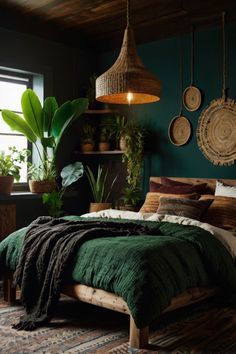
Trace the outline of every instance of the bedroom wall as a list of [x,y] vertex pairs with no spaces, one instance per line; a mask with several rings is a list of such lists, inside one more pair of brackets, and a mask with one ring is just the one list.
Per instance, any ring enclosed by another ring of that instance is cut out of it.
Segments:
[[[126,110],[122,109],[128,116],[132,117],[146,127],[150,132],[146,147],[151,153],[145,157],[144,186],[144,194],[148,189],[148,179],[150,175],[220,178],[236,178],[236,166],[215,166],[203,156],[198,147],[196,139],[196,126],[201,112],[213,99],[221,97],[222,83],[222,46],[221,31],[220,27],[218,28],[195,32],[195,85],[201,89],[204,97],[202,106],[195,112],[190,112],[183,108],[183,114],[190,120],[193,133],[191,139],[185,146],[177,147],[170,142],[168,136],[168,127],[172,118],[180,114],[180,76],[179,72],[180,62],[180,47],[183,52],[183,76],[184,88],[190,85],[190,35],[179,38],[173,38],[152,42],[138,46],[138,52],[146,67],[158,76],[162,84],[162,94],[160,102],[151,104],[132,106]],[[227,84],[229,97],[236,99],[236,68],[235,64],[236,58],[236,26],[232,25],[226,28],[227,38]],[[100,73],[109,68],[116,58],[119,51],[103,52],[100,58]]]

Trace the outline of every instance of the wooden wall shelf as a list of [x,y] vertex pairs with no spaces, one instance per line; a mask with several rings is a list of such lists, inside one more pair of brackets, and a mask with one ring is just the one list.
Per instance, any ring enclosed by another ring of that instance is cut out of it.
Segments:
[[88,109],[90,110],[87,110],[83,113],[86,114],[95,114],[93,115],[100,114],[118,114],[118,111],[109,109],[99,109],[95,110],[97,109],[92,110]]
[[88,152],[76,151],[74,152],[76,156],[77,155],[119,155],[123,154],[123,151],[119,150],[110,150],[108,151],[92,151]]

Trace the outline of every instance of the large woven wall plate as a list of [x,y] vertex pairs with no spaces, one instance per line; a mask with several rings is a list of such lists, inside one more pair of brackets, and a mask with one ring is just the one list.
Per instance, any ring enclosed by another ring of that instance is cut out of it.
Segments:
[[221,98],[212,101],[208,107],[203,110],[199,119],[197,130],[197,141],[199,147],[207,159],[211,161],[215,165],[234,165],[236,158],[236,104],[234,100],[228,98],[225,100]]
[[173,144],[177,146],[181,146],[185,144],[189,141],[191,134],[191,125],[188,119],[181,115],[173,118],[170,123],[168,131],[169,138],[172,143]]

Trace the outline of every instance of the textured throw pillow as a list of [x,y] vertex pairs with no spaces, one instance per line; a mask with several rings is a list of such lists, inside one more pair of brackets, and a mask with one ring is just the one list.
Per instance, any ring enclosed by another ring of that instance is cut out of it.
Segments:
[[220,196],[231,197],[236,198],[236,186],[231,186],[224,183],[218,180],[216,182],[215,196]]
[[204,183],[196,185],[178,185],[168,186],[158,183],[151,181],[150,182],[150,192],[154,192],[172,194],[189,194],[196,193],[203,194],[206,188],[207,184],[208,183]]
[[176,215],[185,217],[197,220],[200,220],[202,216],[206,211],[212,202],[212,200],[211,199],[205,200],[194,200],[183,198],[171,198],[161,197],[159,206],[157,212],[159,214],[172,215]]
[[213,225],[224,229],[229,230],[234,232],[236,229],[236,202],[235,198],[231,197],[227,197],[210,195],[203,195],[199,200],[212,199],[213,202],[205,214],[204,213],[203,221]]
[[139,211],[143,213],[156,213],[159,206],[159,202],[161,197],[166,196],[164,197],[175,198],[181,198],[198,199],[199,197],[200,196],[196,193],[188,194],[172,194],[156,193],[148,192],[146,196],[145,201],[144,203]]

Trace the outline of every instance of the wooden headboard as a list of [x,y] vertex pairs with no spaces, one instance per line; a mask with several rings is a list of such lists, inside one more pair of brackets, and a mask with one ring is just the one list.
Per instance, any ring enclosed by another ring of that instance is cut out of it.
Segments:
[[[216,182],[217,179],[201,178],[175,177],[167,177],[173,180],[185,183],[196,184],[203,183],[207,183],[207,188],[206,192],[212,194],[214,194]],[[218,179],[221,181],[226,184],[233,186],[236,186],[236,178],[235,180],[231,179]],[[155,183],[160,183],[161,181],[160,177],[150,177],[150,181],[157,182]]]

